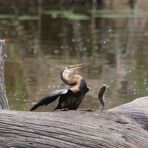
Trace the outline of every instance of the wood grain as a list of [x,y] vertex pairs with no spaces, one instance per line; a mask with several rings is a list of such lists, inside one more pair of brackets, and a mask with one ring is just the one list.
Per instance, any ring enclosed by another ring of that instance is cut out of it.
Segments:
[[[132,102],[104,112],[100,114],[100,111],[84,111],[80,110],[74,111],[67,111],[43,112],[31,112],[0,110],[0,146],[3,147],[36,148],[47,148],[51,147],[60,148],[72,148],[70,147],[79,148],[89,147],[92,148],[148,148],[148,113],[146,109],[148,101],[148,97],[138,99]],[[141,107],[138,108],[139,101]],[[136,107],[134,109],[133,103]],[[142,102],[144,103],[142,108]]]

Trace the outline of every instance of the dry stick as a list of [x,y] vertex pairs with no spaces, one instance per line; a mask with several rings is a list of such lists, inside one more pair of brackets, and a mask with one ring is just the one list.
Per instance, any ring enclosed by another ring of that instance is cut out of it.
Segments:
[[104,94],[106,90],[107,86],[104,84],[100,87],[99,91],[98,96],[99,101],[101,105],[101,110],[100,111],[102,112],[104,108],[105,103],[104,100]]
[[4,78],[4,59],[6,55],[5,52],[5,40],[1,40],[0,38],[0,108],[3,109],[9,109],[8,101],[6,95],[5,83]]

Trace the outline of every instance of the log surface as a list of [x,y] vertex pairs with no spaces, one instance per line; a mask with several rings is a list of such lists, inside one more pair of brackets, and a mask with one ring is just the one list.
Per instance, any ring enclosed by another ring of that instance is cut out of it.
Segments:
[[9,147],[18,148],[50,148],[48,147],[57,148],[82,148],[86,147],[95,148],[148,148],[148,111],[147,107],[148,103],[148,97],[144,97],[136,100],[132,102],[118,107],[101,113],[98,111],[84,111],[80,110],[74,111],[67,111],[43,112],[31,112],[0,110],[0,147],[5,148]]

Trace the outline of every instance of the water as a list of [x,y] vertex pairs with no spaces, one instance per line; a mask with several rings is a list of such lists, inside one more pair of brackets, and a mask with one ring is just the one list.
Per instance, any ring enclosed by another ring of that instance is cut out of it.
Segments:
[[[30,20],[0,19],[0,36],[6,38],[7,54],[8,57],[5,62],[5,77],[7,94],[9,101],[10,108],[16,110],[29,110],[33,104],[53,90],[61,88],[61,82],[59,76],[60,70],[66,65],[85,63],[86,67],[79,71],[85,79],[90,89],[81,105],[81,108],[97,109],[99,106],[97,97],[99,88],[102,84],[106,84],[108,88],[105,98],[106,102],[106,109],[108,109],[124,103],[132,101],[136,98],[148,95],[148,58],[147,41],[148,35],[147,20],[147,16],[130,16],[129,18],[127,13],[125,17],[121,16],[108,17],[107,15],[102,17],[85,17],[71,16],[71,18],[47,15],[43,15],[42,20]],[[57,102],[56,102],[44,108],[40,108],[39,111],[47,111],[51,110],[55,107]]]

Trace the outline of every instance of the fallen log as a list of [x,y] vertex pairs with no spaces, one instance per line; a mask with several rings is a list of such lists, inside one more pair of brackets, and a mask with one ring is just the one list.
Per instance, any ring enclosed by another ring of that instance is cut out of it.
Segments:
[[144,97],[136,100],[130,103],[122,105],[116,108],[111,109],[102,113],[99,111],[84,111],[80,110],[74,111],[66,111],[44,112],[32,112],[0,110],[0,146],[2,147],[37,148],[35,147],[42,148],[57,147],[72,148],[70,147],[81,148],[85,147],[98,148],[148,148],[148,108],[147,110],[148,102],[148,97]]

